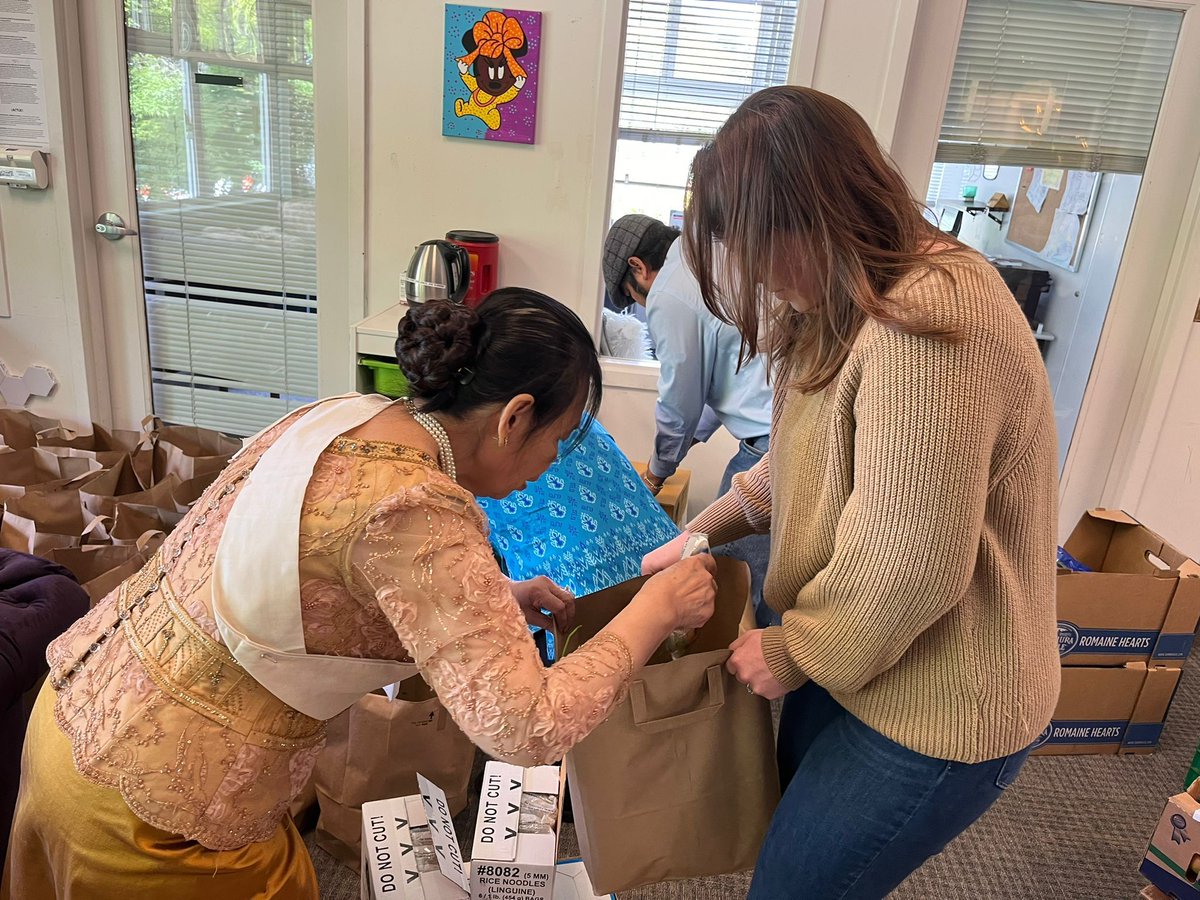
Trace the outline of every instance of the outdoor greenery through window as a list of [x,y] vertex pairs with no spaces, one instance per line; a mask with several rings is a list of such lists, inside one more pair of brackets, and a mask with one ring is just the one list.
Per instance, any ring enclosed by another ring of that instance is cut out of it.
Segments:
[[[269,19],[277,34],[259,26],[259,0],[126,0],[130,101],[138,192],[144,200],[222,195],[280,190],[284,194],[311,192],[315,187],[312,65],[312,22],[309,3],[271,3],[278,8]],[[285,140],[287,152],[280,157],[271,152],[270,140]],[[270,134],[271,117],[288,124],[285,134]],[[240,90],[230,91],[229,79],[240,79]],[[283,163],[283,171],[272,171],[273,158]],[[204,80],[216,76],[215,84]]]
[[316,395],[315,164],[312,67],[313,45],[311,0],[125,0],[126,34],[133,152],[155,412],[165,419],[248,435]]

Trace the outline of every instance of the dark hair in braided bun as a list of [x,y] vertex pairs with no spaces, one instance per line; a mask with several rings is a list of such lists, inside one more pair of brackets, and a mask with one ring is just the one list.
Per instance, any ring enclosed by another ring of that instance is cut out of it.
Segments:
[[521,393],[534,397],[535,428],[548,427],[568,411],[581,397],[585,398],[585,417],[575,441],[581,440],[598,411],[601,398],[601,368],[592,338],[580,319],[563,304],[537,291],[521,288],[503,288],[490,293],[475,310],[444,299],[412,306],[400,323],[396,347],[397,362],[410,383],[409,395],[421,410],[462,417],[479,408],[505,403]]
[[398,366],[410,383],[410,395],[422,401],[421,406],[430,411],[451,408],[476,359],[478,339],[484,327],[475,310],[455,302],[442,300],[427,302],[411,307],[400,323],[395,347]]

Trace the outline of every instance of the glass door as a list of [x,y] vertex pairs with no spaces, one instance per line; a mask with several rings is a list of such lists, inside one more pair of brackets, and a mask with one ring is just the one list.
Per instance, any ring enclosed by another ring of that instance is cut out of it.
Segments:
[[238,435],[249,435],[290,410],[315,398],[317,391],[317,325],[311,1],[305,0],[125,0],[129,102],[154,414],[169,422],[199,425]]

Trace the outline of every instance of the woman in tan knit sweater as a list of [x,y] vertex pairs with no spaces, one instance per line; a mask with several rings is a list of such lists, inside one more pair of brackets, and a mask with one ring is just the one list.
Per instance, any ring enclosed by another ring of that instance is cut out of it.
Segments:
[[[761,853],[750,895],[753,900],[883,897],[986,810],[1014,778],[1051,716],[1060,684],[1055,629],[1056,450],[1053,405],[1045,371],[1027,322],[996,271],[981,256],[931,227],[862,119],[840,100],[791,85],[760,91],[745,102],[693,164],[693,194],[685,226],[685,250],[711,310],[740,329],[746,352],[768,358],[777,392],[770,453],[689,526],[716,544],[770,530],[772,543],[765,595],[783,625],[749,632],[734,644],[729,669],[755,694],[784,699],[778,755],[785,792]],[[680,557],[676,541],[647,556],[643,568],[654,572]],[[732,265],[713,266],[712,242],[722,241]]]

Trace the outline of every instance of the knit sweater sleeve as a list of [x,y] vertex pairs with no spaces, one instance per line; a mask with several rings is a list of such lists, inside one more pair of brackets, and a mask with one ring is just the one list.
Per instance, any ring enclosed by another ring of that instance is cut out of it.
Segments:
[[710,545],[718,546],[755,533],[765,533],[770,530],[771,514],[770,454],[769,450],[752,468],[733,477],[730,490],[711,504],[686,527],[691,532],[703,532],[709,536]]
[[955,343],[907,334],[871,323],[856,354],[858,385],[854,403],[853,488],[837,524],[832,555],[827,566],[800,589],[795,607],[784,614],[781,626],[765,629],[762,651],[772,672],[788,688],[798,687],[807,677],[834,692],[853,693],[895,664],[917,637],[960,601],[972,580],[982,532],[993,453],[1005,411],[1000,388],[1005,378],[1004,351],[969,325],[967,338]]

